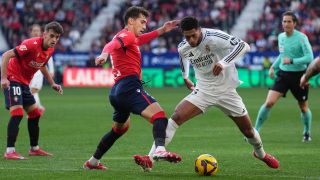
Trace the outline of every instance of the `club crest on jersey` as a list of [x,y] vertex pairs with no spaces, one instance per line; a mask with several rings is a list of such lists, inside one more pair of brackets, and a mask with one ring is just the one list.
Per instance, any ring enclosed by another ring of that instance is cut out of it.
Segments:
[[28,49],[27,48],[26,45],[20,45],[19,49],[20,51],[24,51]]
[[30,61],[29,65],[34,68],[37,68],[38,69],[44,65],[44,62],[39,63],[33,60],[31,61]]
[[205,45],[205,50],[208,52],[210,52],[210,48],[209,45]]

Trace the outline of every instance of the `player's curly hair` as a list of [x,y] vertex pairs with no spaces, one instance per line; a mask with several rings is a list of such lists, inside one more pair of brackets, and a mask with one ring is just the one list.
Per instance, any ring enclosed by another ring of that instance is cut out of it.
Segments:
[[59,34],[63,34],[64,32],[63,28],[60,23],[56,21],[53,21],[45,25],[45,32],[47,32],[51,29],[55,32]]
[[185,17],[181,20],[180,25],[181,30],[184,31],[188,31],[194,29],[198,29],[200,26],[198,20],[194,17],[190,16],[186,16],[188,17]]
[[125,25],[129,24],[128,23],[128,19],[131,18],[135,19],[139,17],[140,15],[141,14],[145,16],[145,17],[149,17],[150,13],[145,8],[136,6],[131,6],[133,7],[128,8],[125,13],[123,17]]

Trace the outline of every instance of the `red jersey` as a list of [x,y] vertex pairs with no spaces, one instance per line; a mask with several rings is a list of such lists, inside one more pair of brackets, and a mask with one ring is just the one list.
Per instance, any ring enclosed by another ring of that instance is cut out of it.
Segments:
[[112,69],[114,76],[114,80],[117,81],[127,76],[132,75],[137,75],[141,78],[141,55],[140,51],[139,46],[149,42],[150,41],[159,36],[159,34],[157,30],[147,33],[141,35],[141,36],[137,37],[131,32],[126,29],[124,29],[118,32],[110,43],[114,43],[114,41],[119,41],[115,43],[120,43],[120,48],[116,48],[109,52],[111,56],[112,62]]
[[45,51],[42,47],[43,38],[41,37],[37,37],[35,38],[31,38],[23,41],[21,44],[14,48],[14,53],[15,51],[16,56],[10,59],[9,62],[7,73],[8,80],[13,81],[14,81],[27,85],[29,85],[31,80],[36,72],[42,67],[46,65],[49,59],[52,55],[54,51],[54,48],[49,48]]

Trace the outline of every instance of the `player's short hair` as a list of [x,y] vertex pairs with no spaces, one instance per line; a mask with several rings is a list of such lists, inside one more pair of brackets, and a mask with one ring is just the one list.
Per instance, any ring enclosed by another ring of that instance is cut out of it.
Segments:
[[125,25],[129,24],[128,23],[128,19],[130,18],[137,19],[140,15],[141,14],[145,16],[145,17],[149,17],[150,13],[145,8],[136,6],[131,6],[133,7],[128,8],[125,13],[123,17]]
[[291,16],[293,20],[293,22],[297,23],[298,20],[296,15],[291,11],[287,11],[282,14],[282,18],[285,16]]
[[41,31],[42,29],[42,27],[38,24],[32,24],[31,28],[30,26],[30,30],[31,32],[33,28],[38,27],[39,27]]
[[185,17],[181,20],[180,25],[180,29],[183,31],[188,31],[194,29],[198,29],[200,27],[199,22],[196,18],[191,16],[186,16],[188,17]]
[[47,32],[51,29],[55,32],[59,34],[63,34],[64,32],[63,28],[60,23],[56,21],[53,21],[45,25],[45,32]]

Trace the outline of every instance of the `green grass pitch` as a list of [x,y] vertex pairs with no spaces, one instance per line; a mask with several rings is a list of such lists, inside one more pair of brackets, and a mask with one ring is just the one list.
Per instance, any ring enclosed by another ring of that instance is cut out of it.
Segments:
[[[261,136],[263,140],[265,150],[276,156],[280,162],[280,168],[275,171],[253,157],[251,146],[245,142],[242,135],[233,122],[216,108],[212,108],[205,114],[193,119],[180,127],[168,149],[183,156],[183,161],[178,164],[172,164],[165,162],[156,163],[151,173],[145,173],[133,162],[132,154],[148,154],[152,141],[152,129],[150,123],[136,115],[131,115],[131,125],[129,131],[119,140],[115,144],[107,154],[103,157],[102,162],[110,168],[106,171],[87,171],[82,169],[82,165],[93,153],[101,137],[111,128],[112,120],[112,108],[109,104],[107,96],[109,89],[73,88],[64,88],[64,95],[60,96],[46,86],[41,92],[41,99],[47,110],[40,121],[40,145],[46,150],[54,154],[54,157],[31,157],[26,161],[10,161],[0,158],[0,179],[114,179],[199,179],[194,170],[194,161],[198,155],[206,153],[214,155],[218,159],[219,169],[217,175],[211,178],[221,179],[320,179],[320,108],[320,89],[310,89],[309,104],[313,114],[312,141],[308,143],[302,143],[302,125],[300,121],[300,113],[296,102],[289,92],[287,98],[282,98],[276,106],[272,109],[270,117],[261,130]],[[179,101],[190,92],[185,88],[164,88],[160,89],[152,88],[145,88],[149,93],[155,97],[170,116]],[[267,89],[238,89],[239,94],[241,95],[254,122],[259,108],[266,98]],[[2,92],[0,98],[0,151],[4,154],[6,143],[6,130],[9,117],[9,112],[4,109],[4,100]],[[16,146],[17,152],[28,157],[29,141],[25,117],[20,125],[20,130]]]

